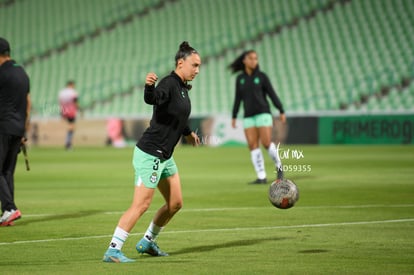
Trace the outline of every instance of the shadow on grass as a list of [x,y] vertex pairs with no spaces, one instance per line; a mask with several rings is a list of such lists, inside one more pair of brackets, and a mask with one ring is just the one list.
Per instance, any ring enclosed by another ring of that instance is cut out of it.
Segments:
[[53,215],[49,215],[37,218],[24,219],[24,215],[23,215],[22,219],[16,222],[16,225],[23,226],[30,224],[42,222],[47,222],[60,220],[73,219],[82,218],[102,213],[105,211],[97,210],[91,210],[89,211],[82,211],[70,213],[66,213]]
[[310,249],[306,250],[302,250],[298,251],[298,253],[307,254],[311,254],[324,253],[329,252],[329,250],[323,249]]
[[220,249],[224,248],[235,247],[240,247],[244,246],[257,245],[258,243],[274,241],[280,241],[285,240],[290,238],[262,238],[260,239],[238,240],[229,242],[225,242],[217,244],[206,245],[189,247],[177,251],[171,252],[171,255],[176,255],[192,253],[197,252],[206,252]]

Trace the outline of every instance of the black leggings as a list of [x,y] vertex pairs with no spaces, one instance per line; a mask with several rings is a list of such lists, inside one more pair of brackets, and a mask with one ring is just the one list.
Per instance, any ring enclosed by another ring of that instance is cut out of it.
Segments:
[[2,212],[12,210],[17,208],[14,202],[14,173],[16,165],[17,160],[17,156],[20,151],[21,137],[10,135],[0,134],[0,194],[1,208]]

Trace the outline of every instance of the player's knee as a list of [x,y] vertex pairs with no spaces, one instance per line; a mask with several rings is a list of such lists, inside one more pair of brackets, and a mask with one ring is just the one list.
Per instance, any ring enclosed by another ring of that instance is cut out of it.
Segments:
[[136,203],[138,202],[133,202],[133,203],[131,207],[133,209],[136,211],[141,215],[147,211],[150,206],[150,201],[143,201],[143,202]]
[[259,144],[257,143],[250,143],[252,144],[249,143],[248,145],[249,151],[252,151],[259,148]]
[[140,208],[140,212],[144,213],[145,212],[149,209],[150,204],[143,204]]
[[177,201],[169,205],[169,211],[172,215],[173,214],[177,212],[182,208],[183,204],[183,202],[181,201]]
[[269,139],[265,139],[267,138],[263,139],[262,138],[261,143],[266,150],[268,150],[270,147],[272,143],[273,142]]

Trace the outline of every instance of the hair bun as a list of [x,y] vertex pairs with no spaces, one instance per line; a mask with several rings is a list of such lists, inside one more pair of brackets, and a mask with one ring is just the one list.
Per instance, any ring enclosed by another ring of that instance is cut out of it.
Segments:
[[183,41],[179,46],[178,52],[177,52],[175,57],[176,65],[177,65],[178,60],[183,58],[184,59],[185,59],[192,54],[198,54],[198,53],[195,49],[191,47],[187,41]]
[[184,50],[190,48],[191,48],[188,42],[187,41],[183,41],[180,45],[179,48],[180,50]]

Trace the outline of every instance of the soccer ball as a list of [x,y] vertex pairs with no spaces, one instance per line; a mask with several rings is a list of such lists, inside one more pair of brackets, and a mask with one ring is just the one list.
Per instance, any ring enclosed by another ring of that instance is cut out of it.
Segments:
[[293,207],[296,202],[298,201],[299,197],[299,192],[298,188],[295,183],[288,179],[284,179],[279,182],[274,182],[270,185],[268,195],[270,202],[276,207],[280,209],[287,209]]

